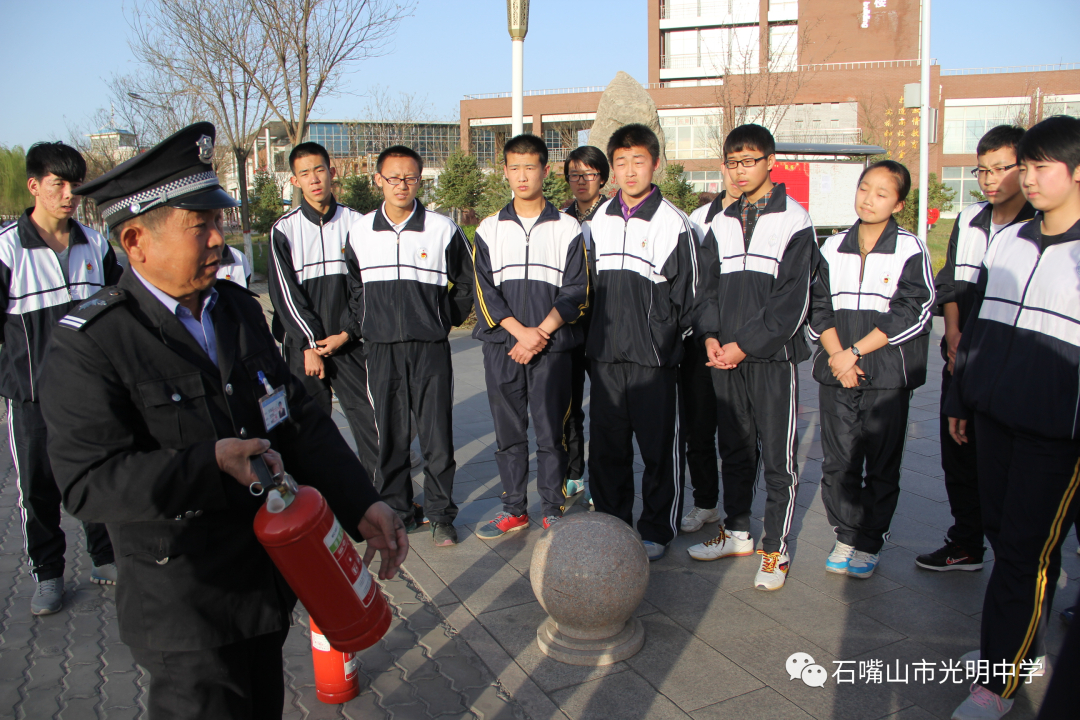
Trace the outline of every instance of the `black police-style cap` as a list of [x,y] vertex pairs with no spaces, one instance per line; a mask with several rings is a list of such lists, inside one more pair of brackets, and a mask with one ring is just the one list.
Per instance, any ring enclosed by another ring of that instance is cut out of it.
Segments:
[[111,229],[132,218],[161,206],[198,210],[238,207],[240,203],[222,189],[212,165],[216,129],[210,122],[198,122],[179,131],[147,151],[128,160],[107,173],[78,188],[74,193],[94,199],[103,218]]

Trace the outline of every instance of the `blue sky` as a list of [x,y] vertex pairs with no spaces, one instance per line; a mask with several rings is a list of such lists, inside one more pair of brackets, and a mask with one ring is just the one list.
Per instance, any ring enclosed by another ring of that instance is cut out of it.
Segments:
[[[135,65],[128,47],[124,0],[58,0],[48,3],[48,17],[44,19],[42,3],[6,3],[0,14],[7,32],[0,46],[0,64],[10,79],[4,92],[5,110],[0,121],[0,144],[25,146],[40,139],[67,139],[69,125],[82,125],[97,108],[108,105],[104,83],[113,72],[131,72]],[[510,90],[510,42],[506,31],[505,0],[418,0],[415,15],[402,23],[388,55],[359,64],[347,75],[343,94],[321,101],[313,115],[325,118],[359,118],[367,105],[364,93],[374,85],[388,85],[425,97],[441,117],[456,118],[462,95]],[[530,89],[606,85],[619,69],[643,81],[646,77],[646,0],[533,0],[525,56],[525,88]],[[1075,37],[1080,11],[1075,0],[935,0],[933,7],[931,52],[945,68],[1080,62]],[[46,27],[44,21],[59,21]]]

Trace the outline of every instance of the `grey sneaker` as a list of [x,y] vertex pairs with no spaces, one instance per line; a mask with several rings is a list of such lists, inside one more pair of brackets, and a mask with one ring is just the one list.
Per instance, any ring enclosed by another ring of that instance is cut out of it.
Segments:
[[103,585],[116,585],[118,573],[114,562],[99,566],[94,565],[91,574],[91,579],[93,583]]
[[458,537],[455,528],[452,523],[446,522],[431,522],[434,546],[443,547],[452,546],[458,544]]
[[56,613],[61,609],[64,589],[64,579],[60,577],[39,582],[31,601],[31,613],[36,616]]

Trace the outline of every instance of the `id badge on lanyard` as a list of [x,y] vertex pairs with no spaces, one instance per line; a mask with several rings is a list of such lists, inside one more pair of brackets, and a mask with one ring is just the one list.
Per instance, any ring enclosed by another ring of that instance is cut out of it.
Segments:
[[289,417],[289,410],[284,386],[273,388],[262,371],[258,371],[258,380],[263,384],[266,394],[258,400],[263,418],[265,427],[268,432],[281,423]]

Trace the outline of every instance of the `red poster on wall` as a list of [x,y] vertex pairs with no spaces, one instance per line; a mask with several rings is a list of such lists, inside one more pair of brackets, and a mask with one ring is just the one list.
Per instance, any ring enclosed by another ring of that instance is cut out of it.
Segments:
[[785,183],[787,195],[797,201],[809,212],[810,186],[810,164],[806,162],[795,162],[777,161],[771,173],[771,179],[774,184]]

